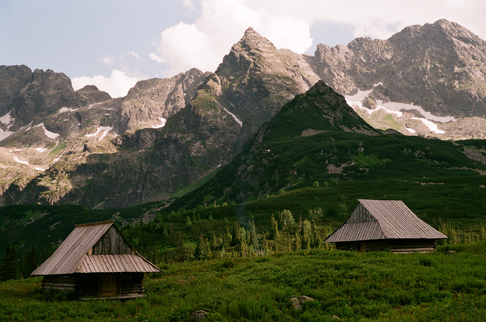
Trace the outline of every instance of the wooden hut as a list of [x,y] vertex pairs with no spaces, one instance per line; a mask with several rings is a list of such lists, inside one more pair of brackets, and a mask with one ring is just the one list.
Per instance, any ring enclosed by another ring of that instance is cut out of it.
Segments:
[[124,299],[144,296],[143,279],[144,273],[161,272],[158,268],[140,255],[136,251],[125,238],[120,231],[112,221],[76,225],[75,228],[54,253],[30,275],[35,276],[44,276],[41,287],[45,290],[75,291],[83,298],[113,297]]
[[360,199],[359,203],[344,224],[331,234],[324,242],[327,243],[335,243],[338,250],[357,250],[362,252],[371,251],[391,251],[397,253],[432,252],[436,250],[436,239],[446,239],[447,237],[417,217],[402,201],[390,200],[368,200]]

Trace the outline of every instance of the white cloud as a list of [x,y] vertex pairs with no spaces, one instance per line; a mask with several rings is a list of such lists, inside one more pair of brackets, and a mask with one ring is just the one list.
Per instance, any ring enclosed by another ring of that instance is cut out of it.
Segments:
[[149,55],[150,59],[160,63],[164,63],[166,61],[163,58],[156,54],[151,52]]
[[353,30],[354,37],[363,36],[385,39],[409,25],[431,23],[443,18],[459,23],[485,39],[486,35],[486,8],[482,0],[394,0],[372,0],[368,1],[356,0],[299,0],[182,0],[187,11],[193,11],[196,6],[201,8],[199,17],[191,24],[181,22],[162,31],[157,44],[156,53],[151,53],[150,58],[155,61],[167,63],[171,66],[167,76],[195,67],[205,70],[214,71],[222,60],[223,56],[228,53],[232,45],[240,39],[247,28],[251,26],[259,33],[274,43],[277,48],[287,48],[300,53],[305,52],[313,43],[310,33],[310,28],[316,21],[333,22],[346,25]]
[[138,80],[137,78],[127,76],[124,71],[117,70],[113,70],[109,78],[101,75],[96,75],[92,77],[86,76],[78,77],[74,77],[72,80],[73,89],[78,90],[82,88],[87,85],[93,85],[97,86],[100,90],[108,92],[113,98],[119,97],[126,96],[130,88],[134,86]]
[[103,56],[102,62],[107,65],[111,65],[115,63],[115,60],[113,56],[105,56],[104,58]]
[[134,51],[129,51],[128,54],[133,57],[138,59],[141,60],[141,57]]

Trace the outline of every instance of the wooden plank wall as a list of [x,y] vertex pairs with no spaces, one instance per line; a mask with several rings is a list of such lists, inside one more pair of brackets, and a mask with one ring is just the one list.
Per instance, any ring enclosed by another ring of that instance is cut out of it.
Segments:
[[47,275],[43,277],[42,286],[42,290],[50,290],[71,291],[76,291],[76,278],[72,275]]
[[[382,240],[364,241],[366,248],[366,252],[377,251],[389,251],[397,253],[413,253],[417,252],[422,253],[432,252],[436,251],[436,240],[432,239],[397,239],[395,240],[391,239],[387,240]],[[337,242],[336,245],[336,249],[341,250],[349,250],[360,251],[360,242]]]
[[142,273],[122,273],[120,278],[121,282],[120,284],[121,286],[121,295],[131,294],[135,293],[136,294],[144,294],[143,279],[144,274]]
[[132,249],[122,236],[113,225],[99,240],[93,247],[92,252],[93,255],[111,255],[132,254]]
[[347,223],[352,223],[371,222],[375,222],[377,221],[368,211],[363,205],[359,204],[358,205],[353,212],[346,222]]
[[416,253],[414,252],[425,253],[432,252],[436,251],[436,239],[415,239],[409,240],[403,239],[405,240],[390,240],[389,250],[396,253]]

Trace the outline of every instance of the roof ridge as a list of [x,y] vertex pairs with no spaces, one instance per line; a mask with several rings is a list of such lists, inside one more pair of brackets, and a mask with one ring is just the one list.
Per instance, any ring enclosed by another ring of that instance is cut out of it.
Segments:
[[99,225],[110,224],[108,223],[114,224],[114,221],[112,220],[108,220],[106,221],[90,223],[80,224],[75,225],[75,227],[79,227],[90,226]]

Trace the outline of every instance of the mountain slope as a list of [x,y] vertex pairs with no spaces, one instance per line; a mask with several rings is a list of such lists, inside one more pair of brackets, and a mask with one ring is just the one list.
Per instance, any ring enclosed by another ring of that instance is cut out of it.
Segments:
[[[354,193],[365,192],[368,186],[389,182],[411,182],[412,186],[418,184],[446,184],[464,181],[476,182],[481,181],[480,175],[486,174],[485,164],[467,157],[463,146],[444,141],[404,136],[393,131],[385,132],[373,129],[347,105],[344,98],[322,82],[318,82],[313,88],[303,95],[299,95],[283,107],[279,113],[269,122],[263,125],[253,139],[245,147],[244,151],[210,181],[200,188],[173,204],[175,208],[185,205],[192,207],[202,203],[220,203],[231,200],[238,202],[260,198],[280,192],[310,186],[317,182],[324,185],[351,181],[356,182],[353,189]],[[482,155],[473,145],[471,149]]]
[[[2,195],[6,204],[17,203],[73,203],[87,206],[108,208],[129,206],[142,201],[167,199],[177,190],[194,183],[227,163],[261,124],[271,118],[285,102],[309,88],[309,83],[315,83],[318,79],[307,64],[298,55],[286,50],[278,50],[267,40],[250,28],[225,58],[215,73],[203,73],[193,70],[168,80],[151,80],[138,83],[114,110],[119,116],[118,127],[128,131],[113,140],[113,144],[104,141],[88,142],[83,150],[63,158],[57,164],[24,187],[14,185]],[[94,155],[101,152],[105,155]]]

